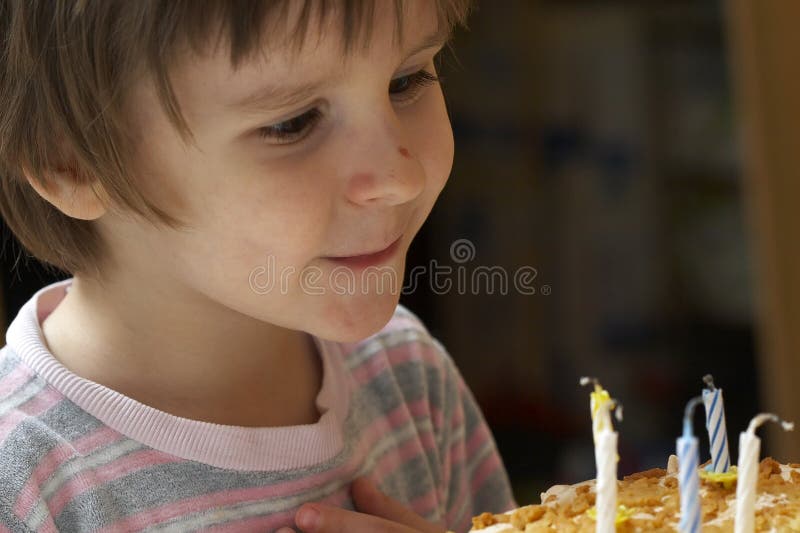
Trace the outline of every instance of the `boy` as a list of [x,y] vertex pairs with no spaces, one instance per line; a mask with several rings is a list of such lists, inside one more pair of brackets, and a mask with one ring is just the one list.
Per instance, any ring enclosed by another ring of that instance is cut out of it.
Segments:
[[453,139],[433,61],[456,25],[465,23],[467,0],[374,2],[89,0],[41,2],[0,0],[0,28],[4,65],[0,88],[0,211],[30,253],[74,276],[42,289],[25,305],[10,327],[0,361],[0,520],[10,531],[268,530],[291,526],[307,531],[467,531],[472,513],[515,508],[505,471],[487,426],[450,357],[413,314],[398,304],[399,288],[364,274],[374,268],[402,280],[406,252],[444,185],[452,165]]

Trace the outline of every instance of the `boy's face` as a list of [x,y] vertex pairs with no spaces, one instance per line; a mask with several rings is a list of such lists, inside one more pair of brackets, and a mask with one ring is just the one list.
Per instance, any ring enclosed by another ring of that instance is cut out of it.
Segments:
[[[454,150],[452,133],[440,86],[436,83],[416,88],[409,76],[423,69],[434,75],[433,58],[443,43],[407,54],[435,34],[437,22],[432,1],[408,2],[403,44],[392,44],[393,10],[376,11],[371,45],[365,53],[356,50],[346,63],[340,52],[338,30],[322,32],[318,47],[313,23],[304,49],[293,62],[288,51],[275,47],[233,72],[223,46],[216,55],[184,62],[172,72],[172,82],[182,111],[200,149],[183,144],[158,103],[152,84],[134,87],[131,110],[140,139],[137,145],[138,176],[143,188],[167,210],[193,226],[189,231],[174,231],[107,215],[99,220],[116,265],[123,265],[129,280],[147,279],[176,293],[197,295],[218,310],[233,310],[257,320],[335,340],[355,341],[374,333],[388,321],[399,298],[408,247],[431,210],[451,171]],[[306,94],[293,93],[299,100],[284,105],[274,96],[246,105],[237,103],[270,85],[280,90],[307,83],[326,83]],[[360,255],[382,249],[399,238],[395,252],[375,264],[383,270],[367,275],[363,268],[331,257]]]

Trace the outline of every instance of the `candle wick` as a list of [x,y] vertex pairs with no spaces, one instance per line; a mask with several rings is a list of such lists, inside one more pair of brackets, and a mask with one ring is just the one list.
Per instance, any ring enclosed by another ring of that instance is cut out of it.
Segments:
[[699,404],[703,402],[702,396],[696,396],[689,400],[685,408],[684,419],[684,425],[683,430],[684,436],[689,437],[693,436],[692,426],[692,422],[694,415],[695,409]]
[[755,431],[763,424],[770,421],[779,423],[784,431],[792,431],[794,428],[794,423],[785,421],[779,418],[777,415],[769,413],[763,413],[754,417],[748,426],[747,433],[751,435],[755,435]]
[[706,374],[702,379],[704,383],[708,386],[709,390],[713,392],[716,388],[714,384],[713,377],[711,374]]
[[603,389],[599,381],[596,377],[581,377],[579,381],[581,386],[585,386],[590,384],[594,384],[594,391],[597,393],[602,393]]

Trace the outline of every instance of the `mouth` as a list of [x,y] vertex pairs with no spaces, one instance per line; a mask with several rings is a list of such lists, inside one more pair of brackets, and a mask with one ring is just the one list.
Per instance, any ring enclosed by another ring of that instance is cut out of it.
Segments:
[[377,266],[385,263],[395,255],[399,248],[400,241],[402,240],[402,235],[383,249],[373,252],[358,255],[334,257],[326,257],[324,258],[339,265],[355,269],[362,269],[371,266]]

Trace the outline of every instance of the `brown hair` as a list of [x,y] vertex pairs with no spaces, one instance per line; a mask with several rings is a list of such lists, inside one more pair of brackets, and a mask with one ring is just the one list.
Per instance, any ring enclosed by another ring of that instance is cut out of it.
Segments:
[[[185,49],[201,56],[211,43],[229,45],[231,66],[235,69],[258,50],[270,28],[291,36],[289,43],[296,52],[302,48],[314,10],[320,28],[331,13],[338,13],[345,55],[360,41],[368,45],[377,0],[303,0],[293,31],[288,31],[289,0],[0,0],[0,214],[25,249],[39,260],[67,272],[99,275],[102,247],[94,222],[68,217],[40,196],[28,183],[24,173],[47,187],[49,169],[55,169],[66,155],[77,166],[75,174],[83,183],[101,182],[112,202],[152,223],[178,228],[183,224],[153,203],[136,187],[132,175],[135,140],[128,129],[123,111],[127,88],[143,73],[152,76],[162,108],[185,142],[193,142],[192,134],[182,115],[167,74]],[[436,0],[439,27],[451,31],[456,25],[465,26],[472,0]],[[396,17],[395,38],[401,40],[404,0],[393,0]]]

